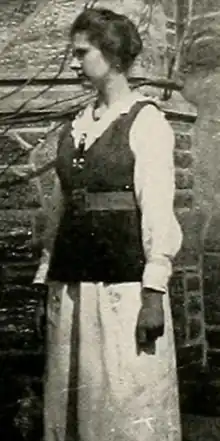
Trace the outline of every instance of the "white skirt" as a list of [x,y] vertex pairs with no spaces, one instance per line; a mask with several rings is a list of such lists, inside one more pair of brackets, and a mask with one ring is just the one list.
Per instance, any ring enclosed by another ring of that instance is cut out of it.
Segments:
[[166,320],[164,336],[157,340],[155,354],[142,354],[137,356],[134,336],[137,317],[140,306],[140,283],[132,283],[105,285],[101,283],[83,283],[79,285],[62,285],[56,282],[51,284],[48,303],[47,368],[45,386],[45,441],[181,441],[181,435],[175,352],[172,321],[168,294],[163,296]]

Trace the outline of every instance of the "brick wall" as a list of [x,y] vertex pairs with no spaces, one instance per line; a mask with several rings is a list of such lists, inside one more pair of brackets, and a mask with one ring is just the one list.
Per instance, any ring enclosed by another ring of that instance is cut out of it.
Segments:
[[[5,361],[2,365],[3,380],[0,388],[7,403],[13,410],[9,416],[15,429],[17,424],[24,431],[19,411],[19,402],[25,385],[25,396],[37,401],[36,396],[40,397],[41,379],[43,364],[43,346],[37,337],[33,324],[34,311],[36,304],[36,298],[27,286],[32,279],[39,259],[37,244],[44,226],[44,214],[53,181],[53,171],[45,173],[38,179],[32,180],[22,187],[6,187],[11,190],[1,189],[1,185],[33,168],[36,163],[38,167],[55,154],[57,131],[47,138],[47,134],[52,121],[35,124],[23,123],[4,134],[4,126],[1,127],[0,176],[0,248],[2,291],[1,314],[2,334],[5,338],[0,339],[0,350],[3,356],[2,360],[12,360],[9,371]],[[175,156],[177,189],[175,203],[176,211],[184,232],[184,244],[175,262],[174,273],[171,284],[171,295],[177,350],[178,368],[180,383],[182,411],[198,411],[198,392],[196,388],[198,377],[205,360],[203,281],[203,244],[201,239],[205,214],[197,200],[196,186],[198,178],[194,171],[195,147],[192,132],[196,115],[195,108],[186,101],[180,93],[173,92],[172,97],[165,105],[165,110],[176,132],[176,143]],[[33,74],[51,59],[48,67],[41,76],[47,79],[53,77],[58,68],[58,61],[62,61],[66,31],[74,13],[82,3],[65,0],[49,0],[45,6],[40,9],[25,32],[21,33],[13,45],[5,48],[5,60],[0,79],[12,79]],[[153,12],[153,23],[150,29],[150,43],[145,21],[147,10],[143,9],[144,1],[125,1],[116,4],[138,20],[143,13],[142,35],[146,37],[146,44],[148,48],[144,54],[144,59],[138,62],[136,72],[149,73],[153,76],[165,74],[167,65],[168,41],[172,52],[175,35],[175,27],[171,2],[167,3],[166,13],[171,15],[168,33],[166,16],[160,4]],[[31,98],[25,109],[35,112],[41,105],[51,109],[58,97],[60,103],[56,104],[56,109],[63,109],[63,101],[72,95],[74,103],[76,95],[79,91],[75,85],[70,83],[66,86],[70,74],[67,65],[61,76],[67,82],[62,85],[57,83],[41,96],[42,85],[27,86],[11,97],[2,101],[1,113],[10,112],[16,109],[26,100]],[[4,25],[5,39],[2,44],[7,44],[9,36],[16,32],[16,25],[31,12],[36,11],[37,3],[33,1],[27,1],[27,9],[16,12],[9,29],[5,25],[12,10],[0,7],[0,22]],[[7,378],[12,378],[11,383],[17,394],[7,395],[5,386]],[[0,95],[11,92],[13,85],[4,82],[0,88]],[[2,176],[3,169],[9,161],[17,163],[15,168],[6,171]],[[151,87],[143,90],[161,95],[161,89]],[[40,412],[27,421],[40,420]],[[30,154],[28,150],[31,145],[37,146]],[[103,4],[110,5],[111,1],[103,0]],[[18,366],[13,370],[15,359]],[[33,362],[36,369],[32,372]],[[57,60],[51,60],[55,54]]]
[[[197,232],[200,220],[199,214],[195,210],[195,203],[193,193],[192,154],[191,130],[196,114],[195,109],[183,100],[180,94],[175,92],[171,100],[165,105],[167,116],[170,120],[176,134],[175,162],[176,168],[176,183],[177,187],[175,201],[176,211],[184,232],[184,244],[176,260],[174,274],[171,285],[171,296],[174,321],[181,392],[181,401],[183,410],[189,407],[189,385],[192,391],[192,384],[195,373],[201,367],[204,356],[204,317],[202,293],[201,262],[199,251],[199,242]],[[8,302],[15,302],[15,296],[19,296],[23,290],[19,286],[31,282],[37,263],[37,254],[33,252],[31,245],[38,243],[44,223],[44,215],[42,207],[42,193],[44,202],[43,206],[47,205],[47,199],[50,195],[53,179],[53,172],[49,171],[38,179],[32,180],[21,188],[11,186],[7,195],[2,189],[2,206],[0,213],[2,237],[8,232],[7,242],[14,241],[15,251],[11,245],[6,249],[7,259],[3,253],[2,262],[2,279],[7,289],[7,300],[2,304],[5,309]],[[28,126],[23,125],[19,127],[14,126],[12,130],[6,135],[1,135],[2,143],[5,147],[1,151],[0,162],[4,165],[9,151],[11,160],[21,154],[20,159],[16,159],[16,167],[8,172],[0,179],[0,183],[16,177],[30,169],[34,160],[38,167],[44,162],[50,150],[50,157],[55,154],[57,133],[53,133],[42,149],[42,139],[46,139],[49,126],[44,125],[38,126],[34,125]],[[7,322],[12,327],[10,344],[13,348],[14,341],[18,344],[13,332],[17,333],[17,328],[12,328],[15,317],[11,315]],[[36,147],[30,155],[21,143],[21,139]],[[33,327],[27,331],[25,338],[30,339],[33,332]],[[29,237],[23,242],[22,231],[29,233]],[[33,306],[36,299],[32,299],[30,292],[29,305]],[[16,227],[19,233],[17,238],[15,233],[11,234]],[[8,288],[9,283],[12,289]],[[40,140],[41,144],[36,143]]]
[[220,398],[219,394],[220,378],[220,350],[219,329],[220,325],[219,304],[219,264],[220,260],[219,225],[220,214],[219,207],[220,184],[219,177],[219,166],[220,112],[219,108],[220,88],[219,84],[220,72],[219,52],[220,44],[220,34],[219,30],[220,18],[220,7],[217,1],[202,1],[194,1],[192,23],[188,41],[185,48],[185,58],[182,68],[185,78],[185,84],[183,92],[185,98],[196,105],[198,112],[198,117],[192,132],[193,155],[194,159],[193,166],[193,173],[195,177],[194,192],[197,208],[200,212],[203,220],[200,229],[200,239],[202,252],[203,266],[204,304],[205,315],[208,371],[205,378],[203,394],[207,413],[220,415]]

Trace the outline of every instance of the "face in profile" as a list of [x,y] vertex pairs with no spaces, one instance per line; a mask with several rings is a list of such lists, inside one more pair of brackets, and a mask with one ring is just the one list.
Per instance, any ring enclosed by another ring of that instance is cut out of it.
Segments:
[[76,76],[80,78],[85,77],[91,81],[94,86],[99,87],[107,78],[111,70],[110,64],[106,58],[103,55],[100,49],[94,45],[89,41],[86,33],[75,33],[72,43],[72,61],[70,67],[75,72]]

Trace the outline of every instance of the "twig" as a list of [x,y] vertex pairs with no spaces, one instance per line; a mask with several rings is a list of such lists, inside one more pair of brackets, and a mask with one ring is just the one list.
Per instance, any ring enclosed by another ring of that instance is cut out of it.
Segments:
[[[51,164],[50,162],[41,168],[37,170],[30,172],[26,178],[22,177],[21,181],[33,179],[46,171],[47,171],[52,167],[54,162],[52,160]],[[10,161],[9,161],[4,169],[0,174],[0,178],[4,175],[5,175],[8,170],[15,164],[17,160],[21,158],[25,152],[24,153],[20,153],[14,158]],[[90,100],[86,99],[85,100],[80,103],[80,104],[75,106],[74,110],[75,110],[76,113],[78,111],[86,105],[87,105]],[[53,125],[53,127],[47,134],[46,139],[43,145],[41,142],[40,147],[42,148],[45,143],[46,143],[49,136],[52,132],[53,131],[57,129],[57,127]],[[14,184],[18,185],[18,183],[17,179],[14,183]],[[27,143],[23,139],[23,143]],[[1,188],[3,186],[1,185],[0,185]],[[62,124],[61,122],[60,125]]]
[[17,5],[14,7],[10,14],[7,18],[8,23],[12,23],[15,17],[15,14],[21,10],[25,3],[25,0],[22,0],[21,4],[19,6]]
[[[180,12],[182,0],[176,0],[176,38],[175,53],[172,57],[169,64],[168,69],[168,79],[174,78],[174,82],[178,76],[180,70],[182,58],[182,54],[185,42],[188,36],[192,21],[193,1],[195,0],[189,0],[187,18],[185,26],[184,25],[184,18],[182,17]],[[166,87],[165,87],[163,95],[163,100],[167,100],[171,98],[172,90]],[[182,33],[181,28],[184,28]]]
[[25,152],[30,151],[32,150],[33,146],[33,145],[29,143],[25,140],[17,133],[12,133],[14,134],[10,134],[11,138],[14,139],[19,142],[21,146],[25,151]]
[[47,7],[50,0],[41,0],[41,1],[33,12],[27,16],[25,20],[22,22],[22,26],[20,26],[18,31],[15,36],[14,34],[12,37],[5,45],[2,49],[0,53],[0,57],[2,57],[4,54],[14,42],[17,38],[22,36],[23,34],[31,24],[32,22],[42,9],[42,8]]
[[95,6],[98,2],[98,0],[87,0],[84,6],[84,9],[90,9],[95,7]]
[[51,109],[53,107],[63,103],[67,103],[73,101],[73,98],[74,100],[74,101],[81,98],[88,98],[88,99],[92,98],[92,96],[91,92],[82,92],[82,91],[79,93],[74,95],[74,98],[73,97],[69,98],[66,98],[61,100],[55,101],[51,103],[45,105],[37,108],[37,111],[40,112]]
[[[19,106],[16,110],[16,114],[19,114],[27,105],[29,103],[33,100],[40,97],[41,96],[51,88],[51,84],[49,84],[42,90],[35,95],[31,97]],[[66,47],[64,55],[64,57],[54,78],[54,80],[62,73],[65,63],[69,53],[69,43]]]
[[33,83],[34,80],[38,78],[40,74],[46,70],[53,60],[57,59],[57,53],[55,56],[48,60],[48,62],[41,68],[37,71],[37,73],[30,78],[25,81],[22,85],[20,85],[14,89],[12,91],[1,96],[0,97],[0,102],[12,96],[16,93],[21,92],[24,88],[32,83]]
[[[137,26],[138,31],[142,25],[143,24],[147,23],[147,25],[145,29],[145,32],[148,32],[152,19],[153,13],[153,9],[155,4],[155,0],[150,0],[149,3],[143,5],[143,8],[140,14],[140,19]],[[147,10],[147,14],[145,15],[144,16],[145,9]]]
[[[188,11],[186,23],[183,29],[183,33],[178,36],[178,28],[176,34],[177,36],[176,42],[175,61],[173,67],[173,74],[176,76],[180,69],[182,53],[185,41],[189,34],[190,28],[191,28],[192,18],[193,4],[194,0],[189,0],[188,9]],[[180,26],[184,23],[179,23],[178,16],[178,9],[179,3],[178,5],[178,0],[175,1],[177,1],[176,8],[176,23],[177,27],[178,27],[178,25],[180,30]]]

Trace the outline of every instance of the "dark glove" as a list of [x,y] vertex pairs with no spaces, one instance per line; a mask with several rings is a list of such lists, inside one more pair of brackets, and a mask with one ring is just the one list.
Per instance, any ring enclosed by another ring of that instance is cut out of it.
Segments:
[[37,304],[35,314],[35,321],[36,331],[37,335],[40,340],[44,339],[46,324],[46,308],[48,292],[48,287],[46,284],[40,283],[34,283],[32,284],[33,294],[37,301]]
[[163,297],[163,293],[152,289],[143,288],[142,293],[142,305],[138,315],[136,329],[135,333],[136,341],[137,354],[139,355],[142,351],[148,353],[154,354],[156,350],[156,342],[157,338],[163,335],[164,331],[164,320]]

